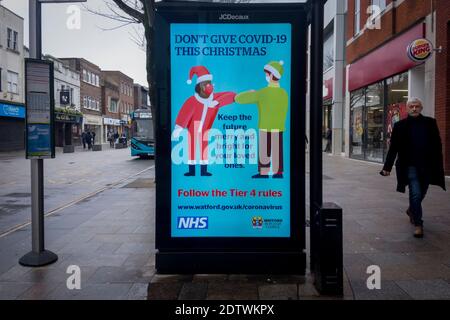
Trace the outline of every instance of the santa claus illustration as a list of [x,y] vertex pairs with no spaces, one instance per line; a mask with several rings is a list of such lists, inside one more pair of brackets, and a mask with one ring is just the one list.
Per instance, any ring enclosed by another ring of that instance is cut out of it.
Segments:
[[235,93],[231,92],[214,93],[214,88],[212,83],[213,75],[203,66],[196,66],[191,68],[189,78],[187,83],[192,84],[193,77],[197,76],[194,96],[189,97],[184,103],[176,119],[176,125],[172,134],[172,139],[177,140],[184,129],[188,129],[188,158],[189,170],[184,176],[195,176],[195,168],[197,163],[196,156],[197,144],[200,148],[200,154],[201,176],[212,176],[207,170],[208,160],[208,132],[211,128],[217,115],[219,108],[234,103]]

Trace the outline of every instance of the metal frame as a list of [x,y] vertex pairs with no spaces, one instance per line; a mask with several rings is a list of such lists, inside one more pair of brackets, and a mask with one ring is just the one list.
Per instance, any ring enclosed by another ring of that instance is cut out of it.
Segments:
[[[271,265],[273,272],[291,271],[297,273],[304,273],[306,260],[305,250],[305,159],[304,155],[305,145],[305,128],[306,104],[306,84],[307,6],[303,4],[238,4],[234,5],[215,3],[183,3],[172,2],[157,4],[156,26],[158,30],[154,43],[160,50],[154,50],[157,63],[154,64],[157,85],[156,138],[156,177],[158,183],[156,193],[156,247],[159,251],[156,258],[158,272],[187,270],[180,262],[194,264],[188,257],[201,262],[207,272],[225,271],[218,262],[214,265],[207,257],[219,262],[224,256],[230,262],[242,263],[241,268],[234,268],[235,272],[250,269],[255,272],[262,268],[261,259]],[[227,23],[292,23],[292,71],[291,88],[291,194],[291,238],[210,237],[200,238],[171,238],[171,121],[170,62],[169,55],[170,42],[169,25],[174,22]],[[236,13],[250,15],[249,21],[219,21],[220,13]],[[255,257],[253,261],[244,258],[242,254]],[[288,266],[282,263],[296,260],[292,265]],[[167,265],[179,262],[178,266],[173,268]],[[286,260],[281,261],[284,253]],[[203,266],[197,266],[196,271]],[[230,265],[227,270],[233,269]]]

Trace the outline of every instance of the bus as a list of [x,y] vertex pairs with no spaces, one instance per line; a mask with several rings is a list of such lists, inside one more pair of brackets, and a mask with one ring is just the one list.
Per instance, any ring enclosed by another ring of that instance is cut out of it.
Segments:
[[132,112],[131,117],[132,122],[131,129],[131,156],[137,156],[141,157],[148,156],[154,156],[155,152],[154,145],[155,145],[154,136],[152,115],[151,110],[147,109],[139,109]]

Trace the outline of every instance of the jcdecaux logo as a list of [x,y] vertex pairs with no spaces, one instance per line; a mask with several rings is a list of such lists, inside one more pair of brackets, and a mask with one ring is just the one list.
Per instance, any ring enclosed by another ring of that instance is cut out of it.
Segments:
[[178,217],[177,220],[177,228],[180,229],[208,229],[208,217]]

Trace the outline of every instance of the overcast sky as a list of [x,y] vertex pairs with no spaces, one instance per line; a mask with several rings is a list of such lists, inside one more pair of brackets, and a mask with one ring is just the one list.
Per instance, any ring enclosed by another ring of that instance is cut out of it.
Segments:
[[[66,23],[69,16],[66,12],[69,4],[43,4],[42,22],[43,26],[43,52],[58,57],[82,57],[98,65],[104,70],[119,70],[133,78],[135,82],[147,86],[145,64],[145,52],[138,47],[131,39],[130,33],[134,32],[130,26],[111,31],[104,31],[100,28],[112,28],[120,25],[120,23],[89,13],[80,4],[81,12],[81,30],[71,30],[66,27]],[[1,4],[24,18],[24,44],[28,47],[28,0],[0,0]],[[88,0],[85,5],[92,9],[108,12],[103,0]]]

